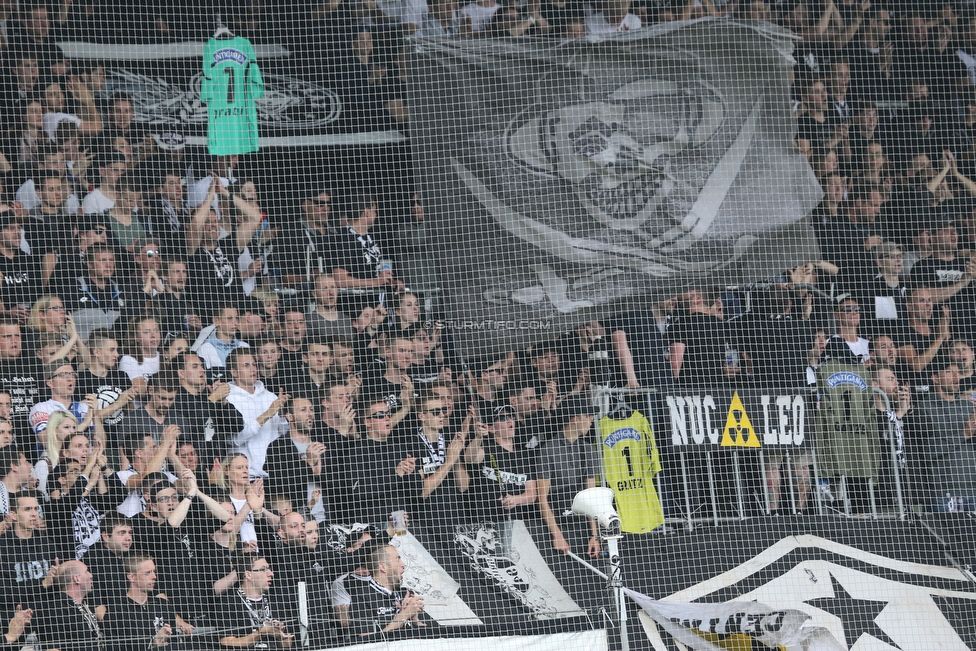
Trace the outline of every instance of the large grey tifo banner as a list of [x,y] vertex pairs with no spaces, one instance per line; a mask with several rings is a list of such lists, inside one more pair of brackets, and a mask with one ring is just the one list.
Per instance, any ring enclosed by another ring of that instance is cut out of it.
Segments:
[[697,284],[759,281],[817,253],[810,229],[801,221],[817,205],[822,193],[804,156],[793,147],[794,126],[788,92],[792,45],[788,35],[738,23],[707,20],[614,35],[608,38],[565,41],[535,39],[485,40],[413,39],[409,49],[411,130],[418,179],[427,207],[428,234],[433,235],[432,260],[448,301],[449,326],[471,354],[553,335],[585,320],[663,297]]

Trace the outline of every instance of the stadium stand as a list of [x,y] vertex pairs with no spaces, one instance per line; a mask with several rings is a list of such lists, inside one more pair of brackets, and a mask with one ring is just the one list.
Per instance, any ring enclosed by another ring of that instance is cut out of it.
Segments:
[[[692,642],[617,600],[607,531],[573,511],[577,492],[600,485],[612,488],[623,534],[624,582],[637,591],[682,602],[785,599],[839,639],[839,647],[921,649],[974,648],[976,437],[976,5],[967,1],[822,0],[381,0],[179,3],[20,0],[0,4],[0,517],[0,648],[38,651],[325,647],[457,637],[459,648],[617,648],[621,623],[627,648],[718,648],[727,632],[702,628]],[[808,234],[741,272],[709,260],[727,253],[685,246],[681,211],[699,215],[698,191],[743,203],[742,231],[797,228]],[[720,130],[733,121],[758,144],[737,163],[757,175],[758,195],[716,191],[706,166],[726,162],[742,141]],[[607,44],[639,48],[656,37],[650,81],[605,72]],[[736,104],[725,86],[681,77],[740,65],[748,82]],[[900,623],[882,580],[929,599]],[[765,584],[737,571],[758,559],[800,567]],[[528,234],[553,244],[544,253],[501,278]],[[468,237],[476,200],[499,220],[478,239]],[[568,278],[560,257],[568,250],[603,267]],[[590,77],[535,75],[546,56]],[[472,267],[490,287],[462,294]],[[498,159],[521,170],[477,178]],[[540,640],[538,646],[506,647],[508,635]],[[498,216],[516,195],[527,214]],[[544,98],[514,111],[507,96]],[[645,243],[655,253],[614,266]],[[560,195],[542,187],[553,180],[575,188]],[[440,151],[448,133],[466,150]],[[684,41],[703,47],[692,64]],[[473,198],[452,191],[461,178]]]

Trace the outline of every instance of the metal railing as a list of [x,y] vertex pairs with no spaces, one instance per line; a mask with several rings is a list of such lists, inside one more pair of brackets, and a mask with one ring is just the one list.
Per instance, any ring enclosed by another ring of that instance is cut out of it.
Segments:
[[[761,446],[754,449],[736,447],[715,451],[713,446],[672,445],[670,438],[655,430],[655,439],[661,455],[662,470],[653,480],[664,509],[666,524],[685,526],[690,531],[698,524],[742,521],[755,517],[772,515],[776,505],[781,513],[798,515],[814,508],[817,515],[833,515],[846,518],[895,519],[904,520],[908,513],[901,469],[899,465],[895,425],[889,420],[885,429],[879,432],[888,449],[882,449],[879,464],[891,464],[890,485],[885,486],[885,492],[893,495],[893,501],[879,504],[878,485],[873,478],[867,478],[869,512],[857,513],[851,501],[848,476],[830,477],[837,494],[832,501],[824,490],[817,460],[817,442],[815,433],[807,448],[783,446],[777,451],[781,457],[772,460],[786,473],[786,486],[780,488],[779,498],[771,493],[768,451]],[[621,399],[644,415],[653,427],[664,422],[659,416],[664,397],[656,388],[622,389],[599,386],[592,389],[593,404],[600,409],[598,419],[611,413]],[[881,399],[886,410],[891,410],[891,403],[883,391],[874,388],[873,393]],[[602,468],[606,451],[596,435]],[[803,469],[803,449],[809,456],[809,468]],[[743,464],[758,470],[758,475],[744,471]],[[784,490],[789,509],[782,508]],[[731,477],[720,470],[730,466]],[[814,422],[815,409],[811,409],[810,424]],[[812,480],[813,484],[804,487],[802,482]],[[607,478],[601,473],[605,487]]]

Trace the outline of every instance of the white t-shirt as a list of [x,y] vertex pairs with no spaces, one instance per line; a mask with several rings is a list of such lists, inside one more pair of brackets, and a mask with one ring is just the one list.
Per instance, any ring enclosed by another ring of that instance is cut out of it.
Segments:
[[53,468],[50,463],[50,461],[45,454],[35,465],[33,471],[33,475],[37,482],[39,491],[47,498],[49,498],[49,490],[47,486],[47,482],[50,472]]
[[264,413],[277,398],[275,394],[267,390],[261,381],[256,381],[254,394],[249,393],[231,381],[227,401],[241,413],[246,427],[240,432],[231,438],[231,451],[247,456],[249,463],[249,473],[252,478],[269,476],[263,469],[268,447],[279,435],[280,428],[287,422],[279,413],[269,419],[261,426],[257,421],[257,417]]
[[869,350],[869,341],[863,337],[859,337],[856,342],[846,342],[851,351],[863,361],[867,361],[870,357]]
[[[241,543],[257,542],[257,537],[255,528],[253,510],[248,515],[242,524],[239,532]],[[235,514],[239,514],[247,503],[246,499],[237,499],[229,496],[229,498],[235,509]]]
[[132,380],[140,377],[147,380],[159,371],[160,365],[160,358],[158,354],[155,357],[145,358],[141,364],[135,360],[132,356],[126,355],[121,358],[119,364],[119,369],[127,375]]
[[428,11],[428,5],[426,0],[377,0],[376,5],[385,16],[395,19],[404,24],[415,24],[419,29],[423,24]]
[[602,12],[595,12],[586,16],[584,22],[587,35],[602,34],[631,31],[642,28],[640,17],[630,13],[626,14],[623,20],[617,25],[611,25],[605,18]]
[[[40,206],[41,201],[36,191],[36,187],[33,179],[27,179],[17,190],[15,194],[15,199],[21,202],[25,210],[28,211]],[[72,193],[68,195],[65,205],[66,212],[72,214],[76,214],[81,205],[76,194]],[[22,235],[21,249],[27,252],[29,252],[25,245],[25,240]]]
[[470,16],[472,21],[472,28],[475,32],[480,31],[486,27],[490,22],[495,13],[501,8],[501,4],[497,3],[490,7],[485,7],[473,2],[462,7],[460,11],[462,17],[466,16]]
[[107,197],[97,188],[84,197],[82,201],[82,208],[85,214],[95,214],[106,213],[114,207],[115,202]]
[[57,112],[59,113],[49,112],[43,115],[43,129],[53,143],[56,141],[55,137],[57,128],[61,122],[71,122],[77,127],[81,127],[83,121],[77,116],[72,114]]
[[[130,490],[125,500],[117,507],[117,511],[127,517],[131,518],[142,512],[146,506],[146,502],[144,498],[143,491],[144,486],[139,488]],[[138,474],[131,465],[125,470],[117,471],[115,475],[124,486],[132,476]],[[163,472],[171,483],[175,484],[177,480],[176,476],[164,471]]]

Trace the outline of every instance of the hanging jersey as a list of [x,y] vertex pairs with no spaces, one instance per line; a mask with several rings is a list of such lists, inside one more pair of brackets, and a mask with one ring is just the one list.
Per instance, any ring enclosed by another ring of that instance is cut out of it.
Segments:
[[607,484],[614,492],[618,512],[621,519],[622,531],[630,533],[647,533],[664,523],[663,509],[652,480],[661,469],[659,454],[651,427],[647,419],[636,410],[629,418],[616,421],[606,416],[600,419],[599,426],[603,474]]
[[818,387],[821,397],[818,424],[817,458],[821,477],[846,476],[860,478],[877,477],[877,463],[881,453],[871,386],[872,374],[860,364],[848,364],[832,359],[820,365],[817,371]]
[[264,86],[252,44],[247,38],[235,37],[230,39],[210,39],[204,48],[203,65],[203,76],[200,93],[201,99],[208,106],[208,150],[211,155],[225,155],[249,153],[259,150],[256,100],[264,96]]

